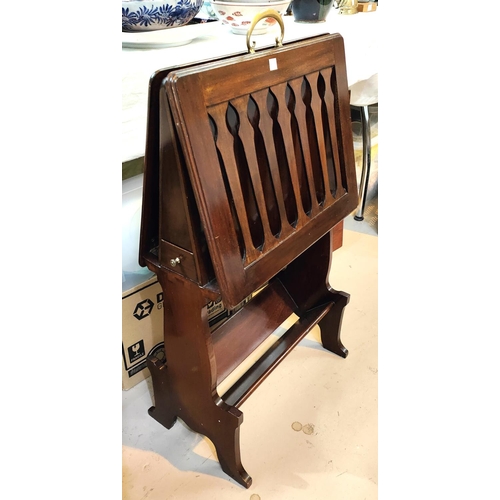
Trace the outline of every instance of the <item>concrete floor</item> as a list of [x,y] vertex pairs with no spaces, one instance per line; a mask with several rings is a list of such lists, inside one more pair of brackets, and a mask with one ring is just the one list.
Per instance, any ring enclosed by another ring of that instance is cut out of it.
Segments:
[[167,430],[148,415],[147,410],[153,404],[150,378],[123,394],[123,500],[208,499],[286,500],[313,499],[373,500],[377,498],[378,453],[377,426],[378,365],[377,361],[377,287],[378,281],[377,262],[378,236],[345,229],[343,246],[333,254],[330,282],[333,288],[351,293],[351,299],[345,310],[341,339],[350,352],[345,360],[323,349],[319,341],[319,326],[315,328],[264,382],[241,407],[244,417],[241,433],[242,464],[253,479],[253,485],[247,491],[221,471],[213,444],[206,438],[191,431],[179,419],[171,430]]

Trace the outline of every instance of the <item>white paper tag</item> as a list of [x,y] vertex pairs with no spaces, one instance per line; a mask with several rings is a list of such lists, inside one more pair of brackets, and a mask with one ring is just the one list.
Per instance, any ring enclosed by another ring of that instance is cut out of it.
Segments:
[[272,58],[270,59],[269,60],[269,67],[270,71],[276,70],[278,69],[277,65],[277,61],[276,58]]

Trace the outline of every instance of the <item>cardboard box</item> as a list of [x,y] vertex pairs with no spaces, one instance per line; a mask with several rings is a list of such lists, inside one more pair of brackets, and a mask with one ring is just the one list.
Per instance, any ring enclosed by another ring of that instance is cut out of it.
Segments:
[[[146,361],[149,355],[153,355],[162,360],[165,356],[163,332],[163,293],[156,276],[123,293],[122,298],[122,389],[126,391],[150,376]],[[221,299],[207,305],[210,331],[214,330],[240,309],[249,299],[232,311],[225,309]]]
[[161,359],[165,357],[163,337],[163,293],[156,276],[138,285],[122,294],[122,390],[128,390],[151,375],[146,366],[146,360],[148,356],[153,354]]
[[358,3],[357,11],[360,12],[371,12],[376,10],[377,9],[377,5],[378,4],[373,1],[367,1],[369,2]]

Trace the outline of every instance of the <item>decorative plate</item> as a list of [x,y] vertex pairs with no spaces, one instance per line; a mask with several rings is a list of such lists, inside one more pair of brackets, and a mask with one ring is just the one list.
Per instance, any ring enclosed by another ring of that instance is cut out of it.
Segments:
[[153,49],[180,46],[188,44],[195,39],[202,36],[210,35],[223,24],[220,20],[195,18],[184,26],[161,30],[146,32],[140,32],[130,33],[122,32],[122,48],[143,49]]

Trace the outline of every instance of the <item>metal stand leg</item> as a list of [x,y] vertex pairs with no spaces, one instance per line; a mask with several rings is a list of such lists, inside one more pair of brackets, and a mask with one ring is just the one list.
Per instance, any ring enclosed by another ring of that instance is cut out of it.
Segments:
[[363,149],[362,172],[360,184],[360,201],[354,219],[361,222],[364,218],[364,211],[368,187],[368,182],[370,173],[371,153],[371,130],[370,125],[369,110],[368,106],[360,106],[361,114],[362,127]]

